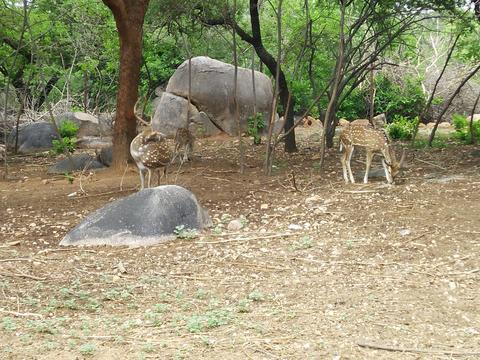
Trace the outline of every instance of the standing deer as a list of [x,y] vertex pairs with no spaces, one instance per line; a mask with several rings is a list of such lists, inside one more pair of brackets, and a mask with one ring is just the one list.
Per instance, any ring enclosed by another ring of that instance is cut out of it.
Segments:
[[[193,151],[195,139],[194,135],[191,132],[187,127],[182,128],[178,128],[175,135],[175,146],[174,155],[172,159],[172,163],[180,153],[180,159],[181,164],[189,160],[189,156]],[[180,152],[184,152],[181,155]]]
[[130,152],[139,170],[139,174],[141,183],[141,189],[145,189],[145,172],[148,171],[148,179],[147,186],[151,187],[151,174],[152,170],[164,168],[164,175],[166,174],[168,165],[171,163],[172,151],[172,145],[167,140],[165,135],[159,132],[152,130],[151,125],[139,117],[136,113],[136,108],[137,104],[135,104],[134,110],[134,114],[138,122],[146,126],[146,128],[137,135],[132,141],[130,145]]
[[393,183],[394,179],[399,172],[405,157],[405,151],[403,151],[400,162],[397,162],[394,151],[392,147],[391,142],[386,133],[382,130],[360,124],[351,124],[344,126],[340,136],[340,142],[344,149],[344,152],[341,158],[344,179],[346,183],[350,182],[355,183],[350,163],[355,146],[365,147],[366,151],[366,171],[364,177],[364,183],[368,183],[368,175],[374,153],[380,153],[383,155],[382,164],[384,168],[386,177],[389,184]]
[[159,132],[149,129],[145,129],[133,139],[130,145],[130,152],[138,168],[141,182],[141,189],[144,189],[145,185],[144,175],[146,170],[148,173],[148,188],[151,184],[151,170],[164,168],[164,175],[166,174],[167,168],[171,161],[172,151],[172,147],[167,140],[165,135]]

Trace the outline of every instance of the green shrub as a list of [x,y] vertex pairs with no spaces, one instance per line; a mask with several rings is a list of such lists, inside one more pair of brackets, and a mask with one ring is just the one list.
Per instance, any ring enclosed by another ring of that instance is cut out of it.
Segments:
[[376,88],[375,107],[377,113],[386,113],[390,119],[400,116],[409,118],[413,118],[420,114],[425,104],[425,98],[420,83],[420,79],[407,77],[401,86],[395,83],[385,76],[381,75],[375,78]]
[[[472,143],[472,140],[470,130],[470,124],[466,117],[455,113],[452,117],[452,123],[455,129],[455,138],[463,142],[468,143]],[[479,139],[480,137],[480,121],[473,122],[472,130],[476,138]]]
[[62,138],[53,140],[52,141],[53,150],[55,154],[62,154],[66,152],[67,151],[71,153],[73,153],[76,147],[77,140],[75,137],[69,138],[70,137],[66,137]]
[[[248,118],[247,127],[247,135],[252,136],[254,139],[254,144],[257,145],[261,143],[261,132],[266,126],[264,118],[262,113],[257,113],[256,116],[251,116]],[[255,118],[257,123],[255,127]]]
[[363,90],[356,88],[358,89],[353,90],[349,96],[343,101],[336,114],[337,118],[353,119],[366,118],[368,114],[368,104],[366,100],[368,95],[367,91]]
[[68,120],[66,120],[61,123],[58,128],[60,136],[63,138],[72,138],[76,136],[78,132],[79,128],[77,124],[72,121]]
[[412,139],[419,121],[418,117],[411,119],[401,116],[396,116],[391,124],[387,125],[387,129],[389,136],[393,139],[404,140],[408,140]]
[[68,152],[73,153],[76,147],[77,140],[75,136],[77,135],[79,128],[77,124],[72,121],[66,120],[61,123],[58,127],[58,131],[61,139],[52,140],[53,152],[56,154],[62,154],[68,151]]
[[[406,77],[402,84],[397,84],[384,75],[380,73],[375,79],[376,92],[375,97],[375,113],[386,113],[389,120],[402,116],[408,118],[413,118],[420,114],[425,104],[425,97],[421,87],[420,79],[410,77]],[[368,86],[361,89],[357,88],[351,92],[349,96],[344,99],[337,112],[337,117],[342,118],[351,119],[366,118],[368,115],[369,103],[368,99],[370,90]]]

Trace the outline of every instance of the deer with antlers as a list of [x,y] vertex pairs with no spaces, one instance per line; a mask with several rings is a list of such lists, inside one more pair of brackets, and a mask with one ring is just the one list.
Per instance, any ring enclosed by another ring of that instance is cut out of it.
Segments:
[[144,130],[139,133],[132,141],[130,145],[130,152],[139,170],[141,185],[141,189],[145,189],[145,172],[148,172],[148,179],[147,186],[150,187],[151,183],[151,174],[152,170],[163,168],[165,176],[166,174],[168,165],[171,163],[172,153],[173,148],[172,144],[168,141],[166,136],[160,132],[152,130],[151,125],[136,114],[136,105],[135,103],[134,112],[136,118],[139,123],[145,125]]
[[393,183],[395,178],[399,173],[405,158],[405,150],[402,154],[401,160],[397,162],[394,150],[390,140],[384,130],[374,128],[369,125],[351,123],[350,125],[344,126],[340,135],[340,142],[343,148],[343,153],[341,160],[343,171],[343,176],[346,183],[350,182],[355,183],[350,164],[352,156],[355,146],[364,147],[366,150],[366,169],[364,177],[364,183],[368,183],[368,176],[372,160],[375,153],[381,153],[383,157],[382,162],[387,180],[389,184]]

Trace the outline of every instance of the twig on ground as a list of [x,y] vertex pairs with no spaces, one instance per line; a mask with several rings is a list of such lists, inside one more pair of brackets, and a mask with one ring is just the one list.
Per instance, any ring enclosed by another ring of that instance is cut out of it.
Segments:
[[18,245],[20,244],[20,241],[12,241],[14,242],[10,242],[0,246],[0,248],[4,248]]
[[33,261],[36,261],[44,263],[46,262],[42,260],[40,260],[29,258],[9,258],[7,259],[0,259],[0,262],[8,262],[25,261],[29,262]]
[[354,194],[358,194],[371,193],[378,192],[378,190],[351,190],[347,191],[342,191],[345,193]]
[[417,158],[413,159],[418,161],[432,166],[446,171],[447,170],[449,169],[446,168],[431,162]]
[[75,251],[81,251],[91,253],[96,253],[96,251],[92,250],[87,250],[82,248],[74,247],[67,247],[65,248],[61,248],[45,249],[40,251],[35,254],[37,255],[46,254],[52,252]]
[[206,176],[202,176],[205,178],[211,180],[216,180],[230,182],[230,180],[229,179],[214,177]]
[[4,272],[0,272],[0,275],[12,277],[21,277],[39,281],[44,281],[48,278],[42,278],[27,274],[23,273],[16,273]]
[[468,275],[473,274],[479,272],[480,272],[480,268],[477,268],[472,270],[461,272],[452,272],[438,275],[441,276],[449,276],[464,275]]
[[414,348],[398,347],[380,344],[374,344],[361,341],[356,344],[361,347],[395,352],[407,352],[429,354],[442,354],[454,356],[480,356],[480,351],[466,352],[446,350],[434,349],[422,349]]
[[1,309],[0,310],[1,314],[2,313],[11,315],[17,317],[36,317],[43,318],[43,315],[35,313],[23,313],[12,311]]
[[266,239],[282,237],[287,237],[299,235],[298,233],[285,233],[281,234],[277,234],[273,235],[261,236],[245,238],[241,238],[229,239],[217,241],[212,241],[194,242],[197,244],[215,244],[233,242],[237,242],[248,241]]
[[135,188],[130,188],[128,189],[120,190],[116,190],[103,193],[87,195],[80,197],[82,198],[97,197],[114,194],[124,192],[134,191],[137,189]]

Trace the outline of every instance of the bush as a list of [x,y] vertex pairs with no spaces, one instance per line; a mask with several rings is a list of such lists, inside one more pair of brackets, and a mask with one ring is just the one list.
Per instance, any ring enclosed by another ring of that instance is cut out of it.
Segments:
[[[376,113],[386,113],[389,121],[399,116],[409,118],[413,118],[420,114],[425,104],[425,97],[422,90],[419,79],[411,78],[407,77],[401,85],[395,83],[384,75],[380,74],[375,79],[376,92],[375,99],[375,109]],[[343,117],[347,119],[353,119],[364,118],[368,117],[369,99],[368,101],[370,88],[365,87],[361,89],[358,88],[352,91],[350,95],[343,101],[337,112],[337,117]]]
[[358,89],[353,90],[351,94],[343,101],[336,115],[338,118],[353,119],[366,118],[368,114],[368,104],[366,99],[368,95],[365,90],[361,90],[357,88]]
[[70,137],[66,137],[62,138],[53,140],[52,141],[53,150],[55,154],[62,154],[66,152],[67,151],[71,153],[73,153],[76,147],[77,140],[75,137],[69,138]]
[[375,100],[377,113],[386,113],[389,117],[394,119],[399,116],[413,119],[415,117],[421,112],[425,104],[425,97],[421,88],[419,79],[407,78],[401,86],[396,84],[385,76],[381,75],[375,79],[377,90]]
[[[466,117],[455,113],[452,117],[452,122],[455,129],[455,137],[459,140],[468,143],[472,143],[472,140],[470,130],[470,124]],[[476,138],[479,139],[480,137],[480,121],[473,122],[473,128],[472,130]]]
[[79,128],[77,124],[72,121],[68,120],[62,122],[58,128],[60,136],[63,138],[71,138],[76,136],[78,132]]
[[389,136],[393,139],[404,140],[408,140],[412,139],[419,121],[418,117],[411,119],[401,116],[396,116],[391,124],[387,125],[387,129]]
[[[262,113],[257,113],[256,116],[251,116],[248,118],[247,129],[247,135],[252,136],[254,139],[254,144],[256,145],[260,144],[261,140],[261,132],[266,126],[263,115]],[[255,124],[255,118],[257,122],[256,127]]]
[[75,136],[78,132],[79,128],[74,122],[67,120],[61,123],[58,127],[58,131],[61,139],[52,140],[53,152],[56,154],[62,154],[67,151],[73,153],[76,147],[77,140]]

